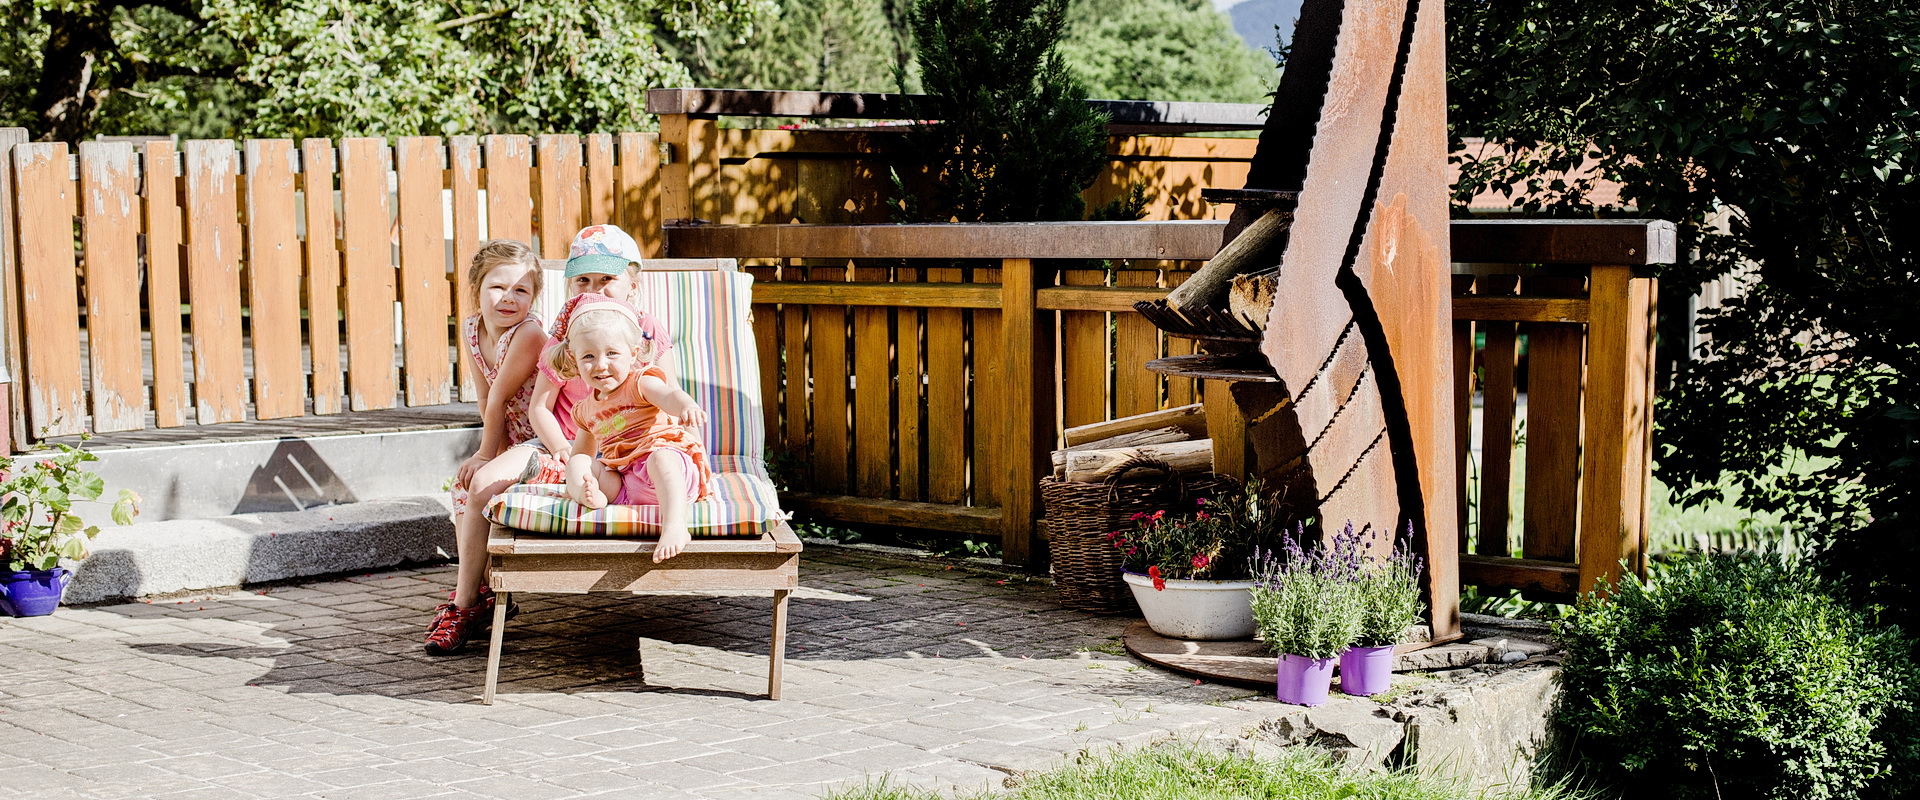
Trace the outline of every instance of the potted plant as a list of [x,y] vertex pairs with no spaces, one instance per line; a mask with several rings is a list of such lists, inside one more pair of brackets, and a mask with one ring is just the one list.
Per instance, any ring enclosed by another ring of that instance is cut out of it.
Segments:
[[1301,545],[1304,529],[1286,536],[1280,553],[1261,553],[1255,564],[1256,577],[1251,592],[1251,607],[1259,632],[1278,658],[1276,696],[1282,702],[1313,707],[1326,701],[1336,660],[1360,636],[1363,617],[1361,587],[1355,579],[1356,565],[1349,562],[1351,550],[1343,550],[1342,537],[1356,537],[1350,525],[1335,537],[1335,546],[1308,548]]
[[[59,562],[86,558],[88,541],[99,532],[99,527],[86,525],[72,510],[76,502],[98,501],[105,489],[103,478],[81,465],[98,459],[93,454],[66,444],[55,444],[55,454],[23,467],[10,458],[0,457],[0,613],[18,617],[50,615],[58,605],[71,573]],[[116,524],[129,524],[136,514],[139,497],[129,490],[122,490],[112,505],[111,515]]]
[[1186,508],[1134,513],[1135,530],[1109,532],[1108,539],[1126,554],[1123,576],[1150,628],[1164,637],[1193,640],[1224,640],[1249,638],[1255,631],[1249,600],[1251,555],[1271,538],[1272,514],[1262,501],[1261,484],[1255,478],[1244,487],[1212,497],[1194,497]]
[[1342,563],[1358,565],[1356,580],[1360,588],[1362,617],[1358,640],[1341,654],[1339,664],[1341,691],[1351,695],[1373,695],[1390,689],[1395,648],[1401,641],[1408,627],[1417,622],[1422,606],[1418,581],[1423,565],[1411,549],[1411,526],[1405,536],[1397,539],[1387,557],[1366,556],[1356,537],[1342,541],[1356,552],[1340,559]]

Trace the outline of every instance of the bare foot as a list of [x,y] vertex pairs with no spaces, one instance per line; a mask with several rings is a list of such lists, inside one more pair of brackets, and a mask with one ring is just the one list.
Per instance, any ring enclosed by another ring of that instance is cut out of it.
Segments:
[[581,487],[581,497],[579,501],[582,505],[590,509],[598,509],[606,507],[609,501],[598,481],[591,476],[587,476]]
[[691,541],[690,533],[684,526],[671,530],[663,530],[660,539],[653,552],[653,563],[659,563],[678,555]]

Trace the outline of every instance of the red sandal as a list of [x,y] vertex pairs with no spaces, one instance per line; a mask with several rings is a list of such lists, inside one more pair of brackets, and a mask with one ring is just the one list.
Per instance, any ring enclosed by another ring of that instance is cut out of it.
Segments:
[[438,606],[425,640],[425,649],[431,655],[451,655],[462,649],[471,637],[482,629],[482,624],[489,617],[487,603],[478,603],[470,608],[462,609],[449,602]]

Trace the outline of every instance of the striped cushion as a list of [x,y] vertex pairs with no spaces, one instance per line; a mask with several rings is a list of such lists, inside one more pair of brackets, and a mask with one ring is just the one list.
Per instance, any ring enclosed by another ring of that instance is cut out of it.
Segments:
[[[509,488],[494,497],[487,506],[486,517],[502,525],[531,533],[564,536],[621,537],[650,537],[659,535],[659,506],[609,506],[593,511],[567,499],[563,486],[555,484],[524,484]],[[757,459],[737,456],[715,456],[711,498],[692,504],[688,519],[692,535],[700,538],[759,537],[785,516],[778,508],[775,490]]]
[[[712,497],[692,505],[689,524],[695,537],[759,536],[786,516],[779,510],[776,493],[764,470],[764,434],[757,355],[749,314],[753,276],[734,270],[643,272],[638,301],[649,313],[659,316],[674,337],[671,355],[682,385],[709,414],[705,441],[712,470]],[[568,500],[559,485],[520,485],[500,493],[489,502],[485,516],[501,525],[533,533],[567,536],[647,537],[658,535],[658,506],[611,506],[593,511]]]
[[638,300],[648,312],[662,317],[675,342],[671,354],[682,385],[711,416],[705,443],[709,454],[763,457],[765,437],[757,355],[750,318],[752,275],[736,271],[709,270],[677,272],[643,272]]

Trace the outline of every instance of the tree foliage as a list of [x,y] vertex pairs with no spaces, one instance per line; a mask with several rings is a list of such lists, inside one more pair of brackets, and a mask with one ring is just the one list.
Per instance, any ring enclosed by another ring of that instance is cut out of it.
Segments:
[[[670,40],[670,50],[686,65],[697,85],[763,89],[884,92],[898,88],[897,73],[911,71],[913,54],[907,19],[911,0],[779,0],[746,35],[732,28],[707,29]],[[907,83],[911,89],[917,83],[910,75]]]
[[915,126],[911,144],[931,166],[935,179],[932,203],[925,211],[930,219],[982,222],[1080,219],[1085,206],[1081,195],[1106,164],[1106,116],[1088,106],[1057,49],[1067,0],[920,0],[910,16],[925,95],[912,110],[915,118],[939,122]]
[[1272,58],[1246,45],[1233,31],[1229,20],[1204,0],[1077,0],[1068,5],[1067,32],[1061,44],[1061,54],[1090,97],[1107,99],[1204,101],[1250,103],[1263,101],[1277,75]]
[[[1703,502],[1736,485],[1743,507],[1781,513],[1821,539],[1827,564],[1856,578],[1852,585],[1897,612],[1915,606],[1910,565],[1920,552],[1920,329],[1913,312],[1920,300],[1920,5],[1869,0],[1592,0],[1585,2],[1450,0],[1451,115],[1455,134],[1516,145],[1463,163],[1460,198],[1489,187],[1508,191],[1534,213],[1579,216],[1623,214],[1674,220],[1681,226],[1683,262],[1664,271],[1665,304],[1671,314],[1701,281],[1753,265],[1757,279],[1743,295],[1701,321],[1710,343],[1675,375],[1660,399],[1658,472],[1688,502]],[[1621,207],[1600,208],[1591,201],[1592,180],[1558,180],[1551,176],[1583,164],[1622,186]]]
[[[1232,31],[1229,20],[1203,0],[1069,0],[1059,50],[1068,67],[1090,97],[1113,99],[1260,102],[1274,74],[1273,59],[1244,44]],[[778,0],[776,8],[758,21],[748,37],[731,30],[707,30],[696,36],[673,38],[669,46],[701,85],[780,89],[854,91],[919,90],[912,30],[907,22],[912,0]]]
[[688,82],[685,68],[659,51],[654,32],[738,26],[744,29],[769,0],[641,0],[603,4],[580,0],[441,0],[332,0],[316,3],[267,0],[15,0],[6,6],[6,54],[0,57],[0,111],[41,138],[77,140],[99,133],[184,133],[197,136],[329,136],[475,133],[496,130],[555,131],[638,128],[644,124],[644,90]]

